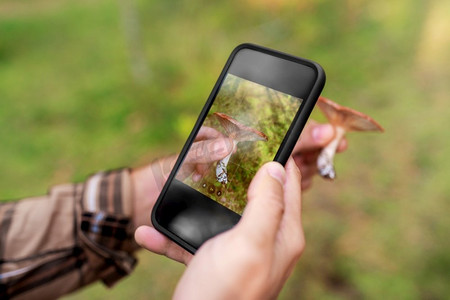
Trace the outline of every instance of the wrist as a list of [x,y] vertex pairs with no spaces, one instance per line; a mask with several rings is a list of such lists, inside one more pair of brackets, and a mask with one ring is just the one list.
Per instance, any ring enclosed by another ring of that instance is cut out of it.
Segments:
[[134,228],[143,225],[151,225],[150,219],[151,211],[169,175],[176,157],[172,156],[163,159],[157,160],[150,164],[143,167],[136,168],[131,171],[131,177],[134,191],[133,204],[133,218]]

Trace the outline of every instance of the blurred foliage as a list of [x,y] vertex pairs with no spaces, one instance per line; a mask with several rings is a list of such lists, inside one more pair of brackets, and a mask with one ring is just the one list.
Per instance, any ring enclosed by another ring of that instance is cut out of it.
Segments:
[[[133,76],[132,63],[136,61],[127,41],[123,12],[118,3],[100,0],[96,1],[46,0],[20,1],[3,0],[0,4],[0,154],[3,169],[0,176],[0,195],[2,199],[15,198],[44,193],[49,185],[83,179],[91,172],[126,165],[135,166],[149,162],[155,157],[179,151],[231,50],[241,42],[253,42],[320,62],[327,74],[327,83],[323,95],[370,115],[387,129],[383,135],[350,133],[348,150],[336,158],[337,181],[329,182],[316,178],[313,188],[304,194],[303,219],[307,241],[306,251],[281,295],[281,299],[379,299],[445,299],[450,293],[449,199],[450,141],[446,132],[450,126],[448,98],[450,71],[450,2],[441,0],[370,1],[366,0],[268,1],[244,0],[217,1],[157,0],[135,2],[140,29],[137,36],[147,64],[145,76],[138,81]],[[134,274],[110,291],[98,284],[68,298],[121,299],[126,297],[158,299],[169,298],[183,267],[166,259],[140,252],[141,263]],[[313,118],[323,121],[321,114],[314,111]]]

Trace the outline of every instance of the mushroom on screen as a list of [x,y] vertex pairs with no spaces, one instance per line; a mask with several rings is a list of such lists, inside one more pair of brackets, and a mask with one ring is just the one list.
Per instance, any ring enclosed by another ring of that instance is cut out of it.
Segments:
[[337,148],[345,133],[351,131],[376,131],[383,132],[384,130],[374,119],[362,113],[347,107],[342,106],[324,97],[319,97],[317,104],[327,118],[331,125],[335,127],[335,137],[320,153],[317,161],[317,165],[319,173],[322,177],[329,179],[333,179],[337,176],[333,165],[333,159]]
[[216,170],[216,176],[217,180],[221,183],[228,184],[227,165],[231,156],[237,147],[237,143],[245,141],[267,141],[268,137],[263,133],[254,129],[244,125],[239,122],[231,117],[223,113],[215,112],[214,114],[224,129],[227,136],[233,140],[233,148],[229,155],[228,155],[217,163]]

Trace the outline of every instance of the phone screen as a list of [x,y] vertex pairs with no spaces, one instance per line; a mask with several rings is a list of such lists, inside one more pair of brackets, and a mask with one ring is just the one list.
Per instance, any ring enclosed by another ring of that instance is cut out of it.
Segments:
[[[237,48],[230,58],[203,109],[191,135],[166,184],[163,189],[152,213],[153,226],[193,254],[206,240],[233,227],[239,221],[247,202],[247,191],[251,181],[257,171],[264,163],[274,160],[282,162],[286,161],[308,117],[323,86],[325,79],[320,67],[308,61],[251,45]],[[220,140],[229,142],[220,144],[228,149],[217,149],[216,144]]]
[[[265,163],[273,160],[303,100],[229,73],[225,78],[203,123],[197,135],[197,141],[192,144],[184,160],[175,177],[179,181],[238,214],[242,214],[247,202],[247,191],[251,181],[259,168]],[[223,139],[228,140],[224,144]],[[221,156],[216,153],[225,154]]]

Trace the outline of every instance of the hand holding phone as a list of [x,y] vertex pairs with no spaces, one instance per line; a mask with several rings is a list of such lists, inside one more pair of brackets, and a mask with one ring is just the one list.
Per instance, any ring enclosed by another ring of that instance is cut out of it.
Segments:
[[293,269],[305,246],[301,220],[301,205],[300,176],[295,162],[291,158],[286,165],[286,171],[280,164],[273,162],[266,163],[257,173],[249,188],[249,203],[241,220],[234,228],[206,242],[192,259],[177,286],[174,299],[214,299],[218,298],[231,299],[275,299]]
[[[189,251],[193,253],[208,239],[237,225],[247,203],[247,189],[258,169],[266,162],[274,160],[284,164],[289,156],[308,117],[323,87],[325,78],[322,69],[316,63],[257,46],[245,44],[236,48],[229,59],[169,177],[152,212],[152,222],[155,228]],[[215,138],[195,142],[207,131]]]

